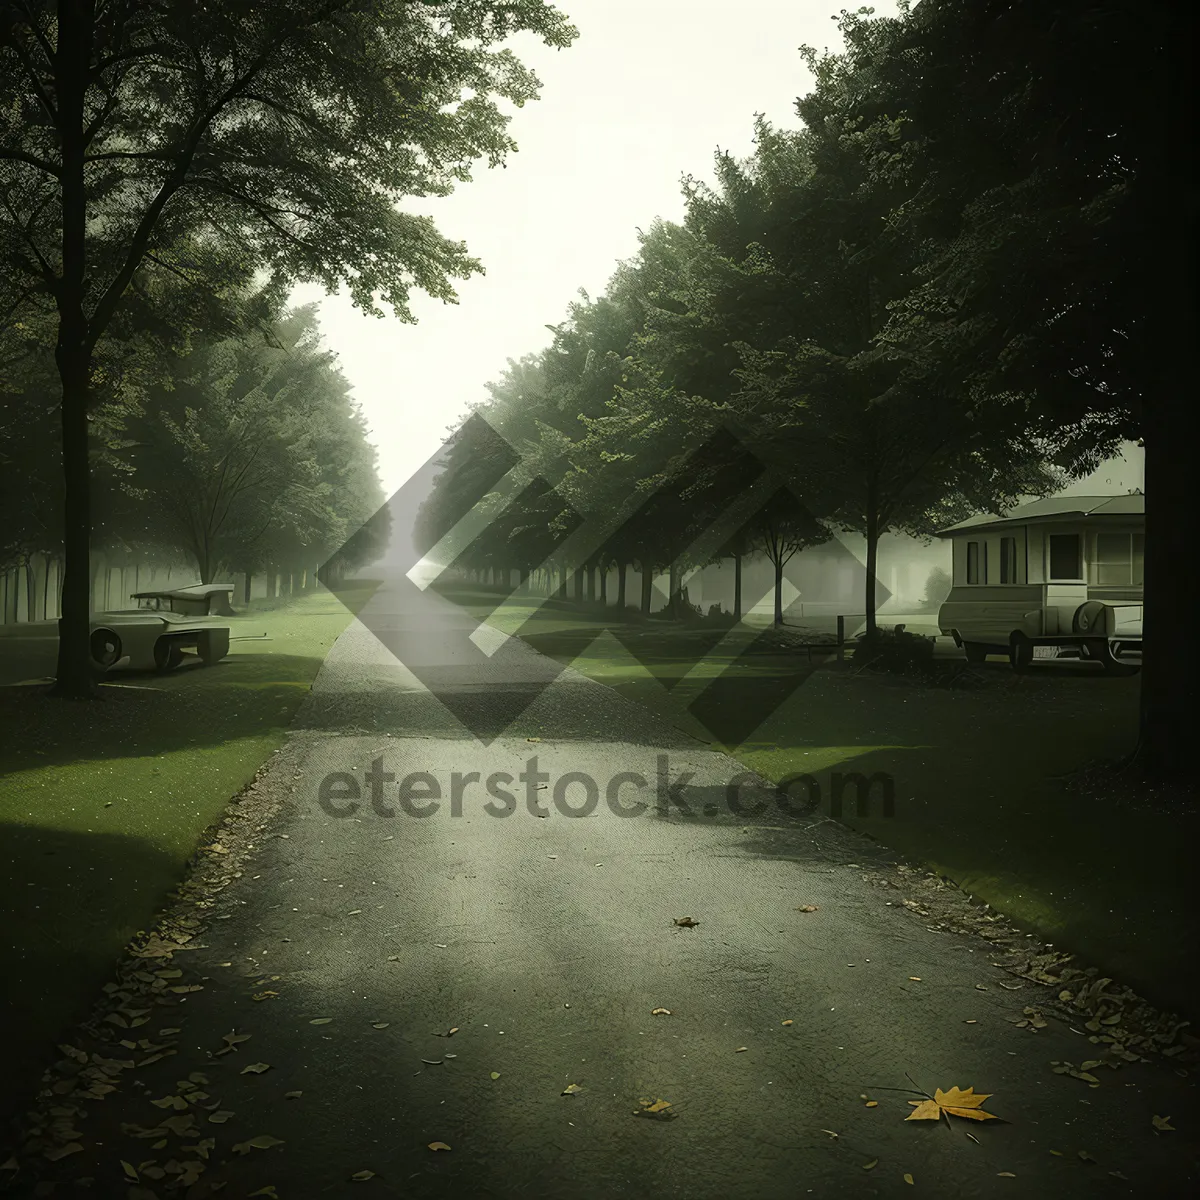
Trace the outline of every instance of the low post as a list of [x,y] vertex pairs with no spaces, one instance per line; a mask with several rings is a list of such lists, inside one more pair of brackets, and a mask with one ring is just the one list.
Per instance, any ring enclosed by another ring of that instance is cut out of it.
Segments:
[[840,663],[844,661],[845,627],[845,617],[839,614],[836,619],[837,635],[837,659]]

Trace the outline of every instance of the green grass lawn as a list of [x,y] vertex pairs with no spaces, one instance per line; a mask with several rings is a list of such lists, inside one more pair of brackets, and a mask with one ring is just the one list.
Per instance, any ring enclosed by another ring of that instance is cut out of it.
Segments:
[[[0,1002],[5,1028],[21,1032],[14,1071],[37,1062],[45,1041],[84,1012],[126,941],[151,921],[206,829],[285,739],[285,733],[333,641],[351,620],[346,607],[323,589],[280,606],[260,606],[231,619],[233,636],[267,634],[266,640],[234,640],[227,660],[208,669],[191,656],[171,675],[115,672],[95,702],[53,700],[42,687],[19,683],[52,672],[55,642],[34,626],[8,626],[0,637],[0,725],[6,733],[0,749]],[[346,597],[355,608],[374,588]]]
[[[949,878],[1036,934],[1084,956],[1165,1006],[1196,1010],[1192,975],[1190,868],[1197,816],[1116,799],[1086,799],[1064,786],[1062,777],[1095,760],[1117,757],[1132,749],[1136,737],[1139,679],[1097,676],[1089,664],[1045,664],[1017,676],[1003,661],[991,661],[978,672],[985,682],[970,690],[928,686],[828,662],[808,674],[807,656],[795,651],[757,654],[735,666],[718,648],[714,664],[693,671],[695,659],[715,646],[722,631],[640,620],[618,641],[596,613],[557,600],[541,608],[517,601],[497,610],[498,595],[476,588],[453,587],[442,591],[471,612],[653,710],[775,781],[797,773],[814,776],[822,789],[822,810],[827,813],[831,773],[884,772],[894,779],[896,815],[886,819],[877,802],[861,817],[847,791],[844,822]],[[734,724],[749,692],[766,690],[780,699],[772,714],[743,738],[721,744],[686,709],[717,675],[722,675],[724,714]]]

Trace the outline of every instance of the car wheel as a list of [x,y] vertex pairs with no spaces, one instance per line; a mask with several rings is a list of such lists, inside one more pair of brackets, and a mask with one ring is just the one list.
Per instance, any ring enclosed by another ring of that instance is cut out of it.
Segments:
[[1033,642],[1023,633],[1018,631],[1013,633],[1010,640],[1009,657],[1013,670],[1018,672],[1025,671],[1033,660]]
[[228,630],[208,630],[201,634],[198,643],[198,650],[200,658],[205,666],[211,666],[223,659],[229,652],[230,636]]
[[175,638],[161,637],[156,642],[154,648],[154,661],[156,670],[163,674],[173,670],[181,663],[183,655],[182,649]]
[[1087,601],[1080,605],[1074,614],[1072,623],[1074,633],[1096,633],[1105,632],[1105,624],[1108,618],[1108,607],[1100,601]]
[[991,647],[985,644],[970,642],[963,642],[962,645],[968,663],[980,663],[984,662],[991,651]]
[[90,653],[94,663],[103,668],[109,668],[119,661],[122,656],[122,646],[121,641],[117,634],[111,630],[104,628],[100,628],[93,631],[90,640]]
[[1108,639],[1097,639],[1088,645],[1090,656],[1101,663],[1106,674],[1116,677],[1127,677],[1137,674],[1140,669],[1138,665],[1122,662],[1113,653]]

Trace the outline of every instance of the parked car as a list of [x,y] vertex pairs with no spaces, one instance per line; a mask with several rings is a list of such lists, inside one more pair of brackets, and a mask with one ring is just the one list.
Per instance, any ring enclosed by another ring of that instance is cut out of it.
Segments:
[[215,611],[230,611],[228,597],[234,585],[196,585],[191,587],[138,593],[131,597],[139,603],[136,609],[95,614],[92,619],[91,654],[96,667],[107,670],[121,667],[169,671],[181,664],[186,651],[193,650],[205,666],[219,662],[229,653],[230,626],[209,616]]
[[1074,658],[1098,662],[1109,675],[1135,674],[1141,665],[1144,540],[1144,496],[1051,497],[1018,507],[1006,517],[978,516],[939,532],[953,541],[953,586],[938,615],[939,627],[962,647],[969,661],[983,661],[989,654],[1006,653],[1015,668],[1022,669],[1032,661]]

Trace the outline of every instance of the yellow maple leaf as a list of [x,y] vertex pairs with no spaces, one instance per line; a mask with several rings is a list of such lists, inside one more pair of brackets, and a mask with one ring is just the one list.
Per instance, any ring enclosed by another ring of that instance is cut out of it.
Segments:
[[914,1111],[905,1120],[940,1120],[943,1113],[973,1120],[999,1119],[993,1114],[987,1113],[980,1107],[992,1094],[976,1094],[972,1088],[962,1089],[956,1086],[947,1091],[936,1089],[933,1099],[911,1100],[907,1102],[914,1107]]

